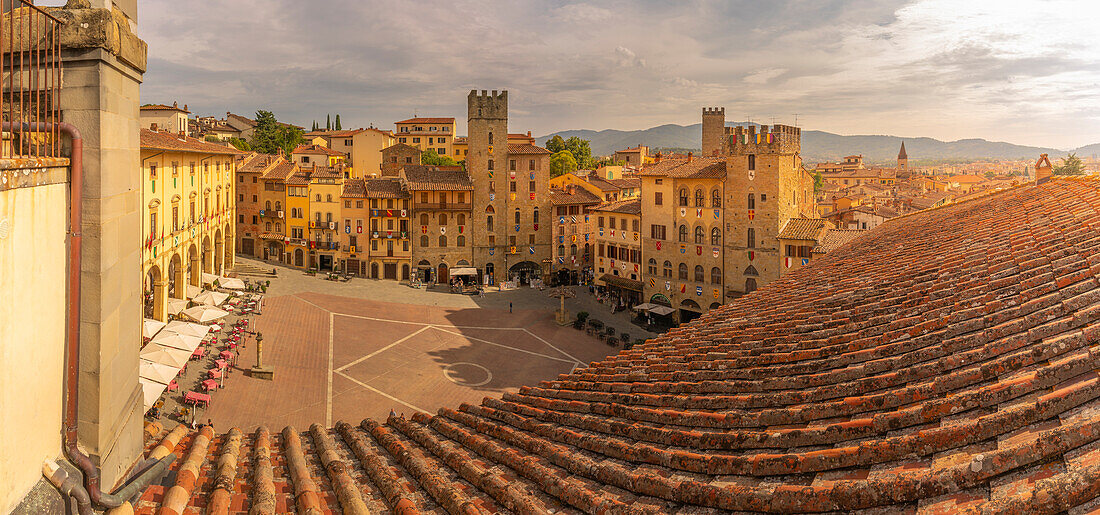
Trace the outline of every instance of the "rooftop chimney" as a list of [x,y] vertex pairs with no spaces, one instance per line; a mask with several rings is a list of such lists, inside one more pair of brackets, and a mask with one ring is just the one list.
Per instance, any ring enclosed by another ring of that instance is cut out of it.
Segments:
[[186,104],[184,104],[183,110],[186,111],[188,110],[188,105]]
[[1049,180],[1052,176],[1052,165],[1047,154],[1043,153],[1040,157],[1035,166],[1036,179],[1036,183],[1040,184]]
[[575,189],[576,185],[574,184],[568,184],[566,190],[568,194],[572,195],[575,193]]
[[693,158],[693,152],[688,152],[687,157],[687,162],[692,162]]
[[662,155],[660,151],[659,151],[655,154],[654,159],[654,163],[660,163],[662,158]]

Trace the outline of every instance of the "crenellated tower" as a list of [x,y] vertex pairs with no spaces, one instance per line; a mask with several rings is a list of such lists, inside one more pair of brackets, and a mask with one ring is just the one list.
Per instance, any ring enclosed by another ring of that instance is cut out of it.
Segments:
[[701,147],[703,156],[713,156],[724,155],[725,127],[725,116],[724,107],[715,107],[711,108],[705,107],[702,110],[702,132]]
[[468,96],[468,153],[466,157],[466,168],[474,185],[471,227],[474,265],[487,274],[492,273],[495,279],[500,277],[504,262],[502,257],[508,248],[502,246],[507,240],[503,216],[506,212],[508,146],[507,142],[508,126],[508,94],[506,90],[502,91],[471,90]]

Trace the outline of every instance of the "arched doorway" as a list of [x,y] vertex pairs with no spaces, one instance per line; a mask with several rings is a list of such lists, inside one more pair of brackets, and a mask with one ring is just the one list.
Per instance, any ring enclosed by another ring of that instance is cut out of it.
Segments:
[[202,244],[202,271],[206,273],[213,273],[213,261],[212,248],[209,236],[204,236]]
[[655,294],[651,297],[650,302],[655,304],[662,305],[668,307],[672,306],[671,302],[669,298],[663,294]]
[[201,286],[201,260],[197,245],[191,244],[187,253],[189,266],[188,267],[189,283],[193,286]]
[[690,299],[686,299],[680,302],[680,320],[682,324],[701,316],[701,308],[698,303]]
[[431,281],[432,273],[432,267],[430,263],[426,260],[420,260],[417,265],[417,271],[416,271],[418,280],[426,283]]
[[437,268],[437,283],[443,283],[449,281],[449,275],[448,266],[444,263],[440,263]]
[[182,265],[182,257],[177,253],[172,256],[170,261],[168,274],[169,278],[169,287],[171,297],[178,299],[184,299],[186,292],[184,274],[184,269]]
[[162,313],[166,301],[165,296],[163,281],[160,268],[155,265],[151,266],[143,280],[143,313],[146,318],[152,318],[166,322],[165,317]]
[[223,236],[223,270],[233,268],[235,261],[235,237],[230,224],[227,224],[224,229]]
[[488,285],[495,285],[496,283],[495,277],[494,275],[495,271],[495,267],[493,263],[486,263],[484,270],[485,275],[488,279]]
[[214,271],[212,273],[221,276],[223,272],[223,266],[224,262],[223,257],[223,243],[221,230],[219,229],[215,231],[214,240],[214,250],[213,261],[214,259],[213,267]]
[[718,308],[721,307],[721,303],[717,302],[714,302],[710,304],[709,309],[713,310]]
[[541,278],[542,270],[541,266],[537,263],[530,261],[522,261],[510,267],[509,272],[510,277],[520,285],[526,285],[535,279]]
[[747,278],[745,284],[745,293],[751,293],[757,289],[757,284],[755,278]]
[[294,252],[294,262],[295,266],[302,267],[304,262],[304,252],[301,248],[297,248]]

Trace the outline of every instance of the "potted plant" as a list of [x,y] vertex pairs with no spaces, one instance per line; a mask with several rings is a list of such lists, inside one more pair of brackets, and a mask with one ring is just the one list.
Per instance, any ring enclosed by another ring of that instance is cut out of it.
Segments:
[[581,311],[577,313],[577,320],[583,324],[588,317],[589,317],[589,313],[585,311]]

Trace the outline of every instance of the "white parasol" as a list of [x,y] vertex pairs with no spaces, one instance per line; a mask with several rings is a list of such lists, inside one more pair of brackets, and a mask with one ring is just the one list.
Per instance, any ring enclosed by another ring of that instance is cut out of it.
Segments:
[[164,331],[150,342],[163,345],[169,347],[185,350],[189,353],[193,352],[201,343],[201,337],[190,336],[168,331]]
[[143,379],[138,379],[142,387],[144,400],[144,409],[147,413],[153,406],[167,387],[167,385],[154,381]]
[[219,281],[220,286],[227,289],[239,290],[243,290],[245,286],[244,282],[238,278],[220,278]]
[[194,306],[183,311],[182,314],[195,321],[201,323],[210,323],[221,319],[228,315],[227,312],[217,308],[208,306]]
[[161,329],[165,327],[165,323],[155,319],[145,318],[143,321],[143,328],[142,332],[143,338],[149,339],[155,336]]
[[220,305],[228,299],[229,295],[224,293],[213,291],[204,291],[192,299],[193,302],[210,306],[215,306]]
[[169,323],[163,330],[183,335],[201,338],[205,337],[212,328],[205,325],[176,320]]
[[166,385],[172,381],[177,376],[179,372],[178,368],[160,363],[142,359],[140,362],[140,368],[139,377],[144,379],[162,383]]
[[143,359],[182,369],[191,357],[191,352],[180,349],[165,346],[158,343],[150,343],[140,350],[139,356]]
[[177,315],[185,309],[187,308],[188,301],[182,299],[168,299],[167,304],[167,309],[169,314]]

